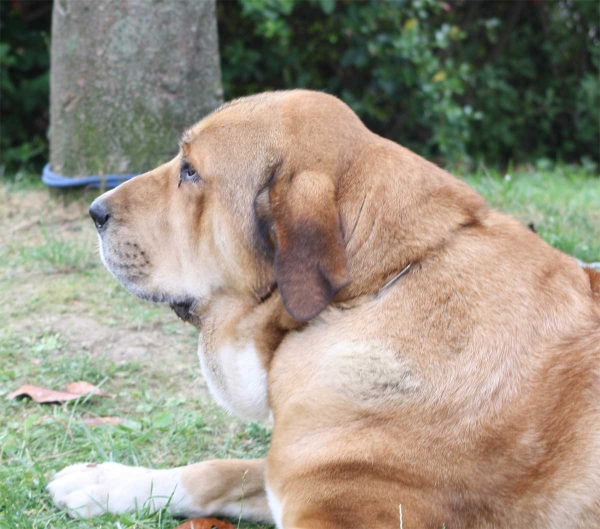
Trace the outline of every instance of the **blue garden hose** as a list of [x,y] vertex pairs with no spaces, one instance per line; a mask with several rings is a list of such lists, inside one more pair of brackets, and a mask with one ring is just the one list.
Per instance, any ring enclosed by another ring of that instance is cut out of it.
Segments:
[[136,174],[127,174],[109,175],[101,176],[97,175],[80,177],[69,177],[54,173],[50,168],[50,164],[46,164],[43,169],[42,176],[42,181],[48,186],[60,188],[69,188],[86,186],[95,189],[100,188],[111,189],[116,187],[120,184],[138,175]]

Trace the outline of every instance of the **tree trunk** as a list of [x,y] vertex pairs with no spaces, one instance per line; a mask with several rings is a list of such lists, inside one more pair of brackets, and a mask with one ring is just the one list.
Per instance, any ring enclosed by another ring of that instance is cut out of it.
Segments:
[[222,102],[222,94],[218,48],[215,0],[55,0],[52,24],[50,161],[53,172],[69,176],[133,173],[145,172],[166,161],[176,153],[178,138],[185,128],[196,122]]

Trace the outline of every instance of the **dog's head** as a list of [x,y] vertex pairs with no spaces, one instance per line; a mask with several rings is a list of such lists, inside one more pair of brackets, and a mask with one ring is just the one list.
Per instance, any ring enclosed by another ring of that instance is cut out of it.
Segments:
[[90,213],[98,228],[102,260],[116,278],[132,293],[142,298],[171,304],[180,309],[194,306],[200,309],[219,293],[247,295],[259,300],[278,287],[288,312],[296,319],[306,321],[318,314],[349,280],[337,202],[339,176],[351,162],[349,154],[355,152],[365,135],[370,134],[350,109],[336,98],[315,92],[294,91],[270,93],[241,99],[221,107],[183,135],[178,155],[171,161],[122,185],[98,198],[91,206]]

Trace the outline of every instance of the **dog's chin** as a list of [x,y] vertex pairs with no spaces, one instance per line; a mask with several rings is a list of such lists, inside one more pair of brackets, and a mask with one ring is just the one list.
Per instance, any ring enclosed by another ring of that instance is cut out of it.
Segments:
[[124,266],[116,264],[111,260],[105,257],[102,259],[106,268],[117,281],[120,284],[131,294],[140,299],[154,303],[165,304],[169,304],[177,314],[182,319],[191,311],[195,304],[191,297],[183,296],[176,296],[168,293],[157,291],[145,283],[149,276],[134,273],[130,274],[123,270]]
[[170,295],[162,292],[148,292],[136,284],[122,282],[123,286],[132,294],[145,301],[162,304],[168,304],[170,307],[181,320],[199,327],[200,321],[198,314],[201,303],[193,298],[189,297],[182,297]]
[[133,295],[145,301],[160,304],[168,304],[181,319],[189,318],[191,314],[200,304],[194,298],[186,296],[177,296],[163,292],[159,292],[145,288],[136,281],[129,281],[125,278],[118,279],[120,283]]
[[130,263],[122,263],[114,258],[110,251],[106,253],[101,236],[99,239],[99,251],[101,259],[105,267],[118,282],[131,294],[140,299],[154,303],[168,304],[180,319],[199,327],[200,320],[195,309],[199,309],[202,304],[197,300],[191,297],[185,296],[176,296],[162,292],[158,292],[144,284],[149,278],[148,271],[143,269]]
[[138,286],[139,285],[123,282],[120,283],[132,294],[145,301],[162,304],[168,304],[178,317],[183,321],[191,324],[199,328],[200,324],[200,319],[198,315],[200,304],[195,299],[186,297],[175,297],[166,293],[148,292]]

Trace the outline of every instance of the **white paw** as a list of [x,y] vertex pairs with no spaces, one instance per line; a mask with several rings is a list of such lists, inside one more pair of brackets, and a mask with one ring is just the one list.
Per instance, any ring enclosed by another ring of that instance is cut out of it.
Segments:
[[67,511],[70,516],[85,518],[98,516],[108,512],[116,514],[146,509],[153,512],[166,506],[176,504],[184,499],[183,491],[179,485],[179,469],[159,470],[127,466],[115,463],[106,463],[100,464],[82,463],[69,466],[58,473],[45,488],[51,495],[56,506]]

